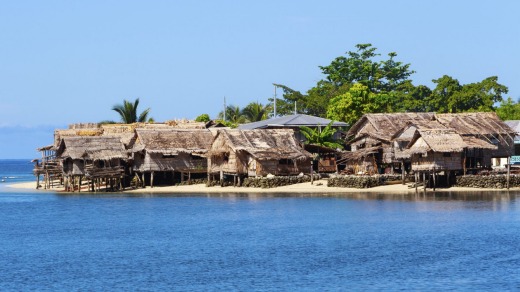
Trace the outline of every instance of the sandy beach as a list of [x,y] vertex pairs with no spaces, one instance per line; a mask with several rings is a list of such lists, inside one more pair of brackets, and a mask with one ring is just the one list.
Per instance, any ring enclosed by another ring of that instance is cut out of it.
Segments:
[[[309,182],[273,188],[231,187],[233,186],[223,187],[217,186],[207,187],[203,184],[175,186],[159,186],[152,188],[149,187],[136,189],[126,188],[124,193],[178,194],[212,194],[235,193],[286,194],[335,194],[333,195],[360,193],[397,194],[408,194],[415,193],[415,188],[409,188],[408,185],[396,184],[386,185],[363,189],[353,188],[327,187],[327,180],[319,180],[312,184]],[[437,191],[442,192],[506,192],[506,189],[493,189],[473,188],[452,187],[448,188],[438,188]],[[35,188],[35,182],[26,182],[7,185],[8,188],[30,190]],[[64,192],[63,188],[57,187],[48,190],[40,189],[38,191]],[[520,191],[520,188],[512,188],[508,191]],[[417,190],[422,191],[425,190],[420,186]],[[82,192],[88,193],[86,187]],[[427,191],[432,191],[432,189],[427,189]]]

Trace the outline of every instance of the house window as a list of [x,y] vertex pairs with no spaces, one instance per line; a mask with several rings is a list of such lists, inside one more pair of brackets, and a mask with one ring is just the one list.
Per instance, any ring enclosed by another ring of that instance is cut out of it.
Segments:
[[293,163],[294,162],[290,159],[280,159],[279,162],[280,165],[292,165]]
[[451,153],[447,152],[444,152],[443,155],[443,157],[451,157]]

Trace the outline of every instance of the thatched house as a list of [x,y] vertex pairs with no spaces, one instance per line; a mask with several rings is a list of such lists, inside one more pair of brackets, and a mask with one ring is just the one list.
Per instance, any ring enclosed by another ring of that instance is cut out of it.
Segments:
[[446,114],[422,113],[393,113],[391,114],[366,114],[349,130],[348,134],[352,152],[344,154],[343,161],[353,168],[367,168],[367,161],[371,161],[374,173],[376,168],[380,172],[385,168],[390,171],[401,168],[400,172],[409,168],[411,156],[404,149],[409,143],[417,130],[437,129],[452,130],[466,141],[472,140],[479,144],[481,140],[488,143],[498,146],[492,149],[485,145],[479,148],[465,148],[465,169],[491,167],[491,157],[509,157],[513,151],[513,143],[514,131],[498,118],[495,113],[468,113]]
[[394,157],[394,150],[393,135],[409,124],[422,125],[426,125],[434,121],[434,113],[396,113],[388,114],[378,113],[376,114],[364,114],[361,119],[354,124],[347,133],[347,142],[351,148],[351,152],[344,152],[338,163],[345,165],[346,169],[356,173],[367,173],[371,174],[385,171],[392,173],[395,167],[402,168],[401,163]]
[[264,176],[268,174],[277,175],[294,175],[303,172],[309,172],[311,165],[311,154],[303,149],[295,138],[292,129],[241,130],[239,129],[232,129],[228,130],[219,130],[212,144],[208,159],[208,175],[220,174],[222,180],[222,175],[232,175],[239,178],[246,176]]
[[[468,152],[474,152],[477,150],[496,150],[498,147],[483,140],[473,137],[464,137],[459,134],[453,129],[429,129],[427,130],[416,130],[414,136],[404,152],[408,152],[411,156],[412,166],[412,170],[417,171],[456,171],[465,169]],[[485,167],[485,162],[483,157],[478,157],[477,163],[479,167]]]
[[32,160],[34,164],[33,173],[37,177],[36,188],[40,188],[40,176],[43,176],[44,188],[46,189],[52,187],[55,180],[61,179],[62,173],[62,168],[60,163],[56,158],[56,148],[53,144],[36,149],[41,153],[41,158]]
[[91,186],[94,191],[94,182],[100,183],[99,180],[110,181],[110,185],[116,184],[121,185],[125,172],[125,167],[128,157],[128,153],[120,139],[116,137],[88,136],[79,136],[75,137],[64,137],[61,142],[57,150],[56,155],[61,161],[63,169],[63,174],[67,181],[65,183],[67,189],[68,185],[78,183],[78,190],[80,190],[82,180],[87,178],[92,184]]
[[154,186],[154,175],[159,174],[162,176],[156,178],[173,181],[175,172],[180,173],[182,182],[186,174],[190,180],[192,174],[202,174],[206,175],[207,167],[207,160],[205,156],[211,145],[213,136],[209,130],[203,129],[193,129],[189,130],[173,129],[142,129],[136,128],[137,138],[132,149],[133,157],[133,170],[138,174],[142,184],[146,184],[145,175],[149,178],[149,185]]
[[[494,149],[477,150],[482,154],[477,153],[473,156],[484,156],[486,167],[491,167],[491,158],[507,158],[514,154],[514,139],[516,135],[516,131],[503,122],[494,112],[476,112],[474,113],[440,114],[435,115],[438,122],[449,128],[454,130],[463,137],[473,137],[481,139],[498,147]],[[472,168],[477,165],[471,165]]]

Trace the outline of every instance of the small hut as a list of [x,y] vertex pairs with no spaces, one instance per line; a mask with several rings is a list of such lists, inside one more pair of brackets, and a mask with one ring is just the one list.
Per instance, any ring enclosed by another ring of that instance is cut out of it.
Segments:
[[224,175],[231,175],[239,179],[246,176],[264,176],[268,174],[277,175],[294,175],[304,172],[309,172],[311,165],[311,154],[302,148],[298,141],[295,139],[293,130],[289,129],[266,129],[248,130],[231,129],[227,130],[219,130],[213,142],[208,158],[208,175],[220,174],[221,182]]
[[156,177],[167,181],[174,181],[175,177],[175,172],[180,173],[182,182],[186,175],[188,180],[191,180],[192,174],[204,174],[204,178],[207,170],[207,160],[205,156],[210,147],[213,136],[209,130],[203,129],[193,129],[189,130],[175,129],[136,129],[137,138],[132,150],[134,163],[133,168],[142,185],[146,185],[145,173],[149,181],[150,186],[154,187],[154,176],[161,175]]
[[66,189],[80,191],[83,179],[89,180],[91,191],[99,190],[102,182],[113,189],[118,186],[122,187],[128,155],[124,145],[118,137],[86,136],[78,136],[74,137],[64,137],[61,141],[56,153],[57,158],[61,160]]
[[507,159],[514,154],[514,140],[516,135],[516,131],[510,127],[504,122],[493,112],[474,112],[472,113],[440,114],[435,115],[438,122],[449,128],[453,129],[464,138],[471,137],[483,140],[496,146],[496,149],[483,149],[469,150],[466,154],[467,168],[472,168],[479,167],[478,164],[481,156],[485,167],[492,168],[492,159],[500,160],[500,158]]
[[[417,182],[417,175],[423,174],[423,178],[426,174],[432,175],[435,183],[436,176],[441,172],[446,175],[446,179],[449,183],[451,173],[457,171],[466,172],[466,156],[470,151],[475,152],[486,150],[496,150],[498,147],[483,140],[473,137],[464,137],[459,134],[453,129],[430,129],[424,130],[418,129],[402,155],[409,154],[411,157],[411,167],[416,175]],[[482,168],[485,164],[481,159],[477,165]]]
[[56,148],[53,144],[36,149],[41,153],[41,159],[33,159],[34,164],[33,173],[37,177],[36,188],[40,188],[40,176],[43,176],[43,181],[45,189],[53,187],[54,180],[60,180],[62,175],[62,168],[60,163],[56,158]]

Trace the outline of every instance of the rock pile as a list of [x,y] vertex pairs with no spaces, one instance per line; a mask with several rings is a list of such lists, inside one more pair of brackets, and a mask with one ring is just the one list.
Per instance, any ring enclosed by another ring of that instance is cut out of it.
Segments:
[[384,181],[380,175],[367,176],[345,175],[338,175],[329,177],[327,186],[330,187],[356,188],[369,188],[381,185],[383,185]]
[[[311,175],[301,175],[299,176],[286,176],[264,177],[252,177],[244,179],[242,186],[245,187],[272,188],[294,184],[302,183],[311,181]],[[314,173],[314,180],[320,180],[320,175]]]
[[[507,187],[507,175],[485,175],[487,176],[479,175],[466,175],[464,176],[458,176],[456,179],[456,186],[459,187],[484,188],[494,188],[501,189]],[[511,175],[509,183],[510,187],[520,187],[520,176],[515,175]]]

